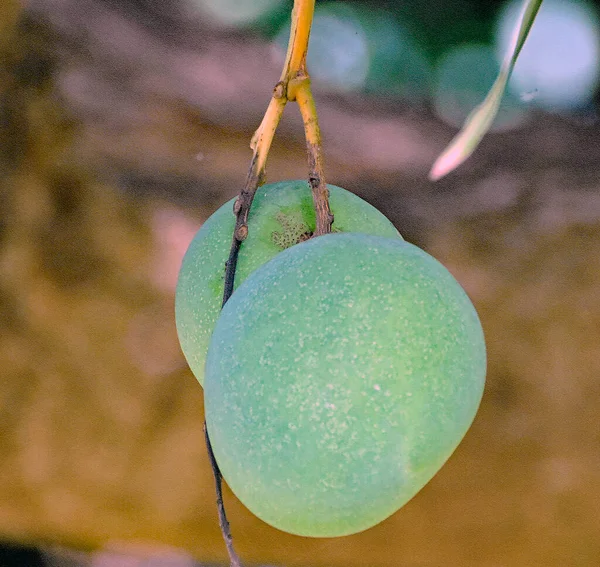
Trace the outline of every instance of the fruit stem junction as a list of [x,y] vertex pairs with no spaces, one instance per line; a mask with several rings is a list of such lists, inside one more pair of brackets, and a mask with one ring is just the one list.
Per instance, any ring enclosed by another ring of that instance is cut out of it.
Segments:
[[[234,204],[236,220],[229,257],[226,263],[223,302],[224,306],[233,293],[236,267],[240,248],[248,233],[248,217],[256,189],[265,182],[266,160],[287,101],[297,101],[304,125],[309,169],[308,179],[312,192],[316,215],[316,227],[313,236],[330,233],[333,219],[329,204],[329,192],[325,181],[320,128],[309,76],[306,66],[306,59],[316,0],[294,0],[290,35],[285,62],[279,82],[275,86],[272,97],[261,123],[252,138],[250,146],[253,152],[245,184]],[[222,476],[214,455],[205,422],[205,438],[215,482],[219,522],[230,560],[231,567],[242,567],[234,548],[222,496]]]

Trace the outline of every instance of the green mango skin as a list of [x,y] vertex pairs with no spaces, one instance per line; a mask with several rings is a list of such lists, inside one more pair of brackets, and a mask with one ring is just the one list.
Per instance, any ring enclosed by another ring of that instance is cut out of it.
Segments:
[[225,305],[212,336],[206,365],[205,390],[205,415],[214,453],[224,478],[238,498],[257,516],[278,529],[303,536],[329,537],[353,534],[375,525],[399,509],[431,479],[456,448],[474,419],[484,388],[486,360],[484,337],[477,314],[467,295],[446,268],[424,251],[402,240],[350,233],[320,236],[286,250],[251,274]]
[[[175,311],[177,330],[182,350],[191,369],[199,382],[203,385],[206,354],[211,334],[221,309],[224,285],[225,264],[229,255],[235,222],[233,211],[234,198],[222,206],[206,221],[195,236],[186,253],[179,274],[175,300]],[[315,228],[315,216],[312,194],[307,182],[302,180],[281,182],[262,186],[257,190],[248,219],[249,232],[246,240],[242,243],[237,263],[235,282],[236,287],[247,278],[250,273],[285,249],[310,236]],[[362,232],[383,236],[401,238],[397,230],[382,213],[355,195],[339,187],[328,185],[330,193],[330,206],[334,217],[333,230],[344,232]]]

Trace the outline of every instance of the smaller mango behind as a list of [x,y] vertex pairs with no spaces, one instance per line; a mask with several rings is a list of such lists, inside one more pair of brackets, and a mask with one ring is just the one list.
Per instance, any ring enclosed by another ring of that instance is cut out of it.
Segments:
[[[232,199],[219,208],[203,225],[195,236],[184,257],[179,275],[175,300],[175,311],[177,330],[183,352],[190,367],[200,384],[204,383],[205,362],[210,338],[221,310],[224,285],[225,264],[229,255],[235,222]],[[235,289],[254,271],[284,250],[309,238],[315,229],[315,214],[311,190],[307,182],[302,180],[293,180],[264,185],[257,190],[248,219],[249,232],[240,249],[236,270]],[[330,207],[334,217],[332,231],[362,233],[391,238],[402,238],[395,227],[382,213],[362,199],[350,192],[334,185],[328,185],[330,196]]]

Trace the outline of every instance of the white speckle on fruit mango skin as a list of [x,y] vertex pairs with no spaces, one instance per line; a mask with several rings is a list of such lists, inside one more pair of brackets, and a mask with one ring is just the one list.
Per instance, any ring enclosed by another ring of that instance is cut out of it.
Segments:
[[283,530],[307,536],[336,536],[357,532],[376,524],[398,509],[429,481],[454,450],[472,422],[482,394],[485,375],[485,348],[480,323],[467,295],[443,266],[419,249],[400,240],[354,234],[335,234],[319,237],[284,251],[249,277],[230,299],[217,323],[207,358],[205,392],[206,420],[217,461],[230,487],[257,516]]

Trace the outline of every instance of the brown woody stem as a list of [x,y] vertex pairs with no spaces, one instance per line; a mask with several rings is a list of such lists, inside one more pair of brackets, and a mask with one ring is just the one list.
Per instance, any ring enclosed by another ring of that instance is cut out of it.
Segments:
[[309,182],[311,186],[316,215],[316,228],[313,236],[318,236],[329,233],[334,219],[329,206],[329,192],[325,180],[323,162],[323,156],[320,129],[314,100],[310,86],[310,77],[306,75],[298,86],[295,93],[297,102],[299,106],[304,124],[309,168]]

